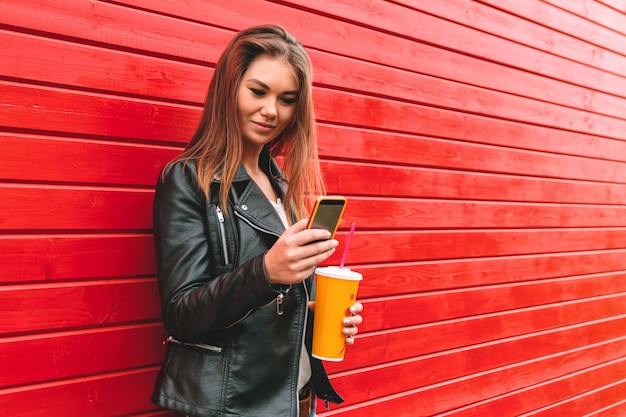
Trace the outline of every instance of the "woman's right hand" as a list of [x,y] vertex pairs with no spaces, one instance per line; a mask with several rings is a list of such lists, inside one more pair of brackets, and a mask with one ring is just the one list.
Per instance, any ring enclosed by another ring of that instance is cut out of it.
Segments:
[[266,253],[264,259],[266,276],[269,283],[286,285],[300,283],[314,272],[316,266],[332,255],[338,245],[338,241],[330,238],[330,232],[324,229],[306,229],[307,219],[303,219],[289,227]]

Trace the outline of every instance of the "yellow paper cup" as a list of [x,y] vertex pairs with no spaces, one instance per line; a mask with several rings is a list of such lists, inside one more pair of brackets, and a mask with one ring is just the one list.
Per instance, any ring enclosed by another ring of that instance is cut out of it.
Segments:
[[316,293],[312,350],[312,356],[321,360],[334,361],[342,361],[344,357],[346,336],[342,333],[343,325],[342,320],[346,315],[347,309],[355,303],[359,284],[363,275],[348,268],[330,267],[316,268]]

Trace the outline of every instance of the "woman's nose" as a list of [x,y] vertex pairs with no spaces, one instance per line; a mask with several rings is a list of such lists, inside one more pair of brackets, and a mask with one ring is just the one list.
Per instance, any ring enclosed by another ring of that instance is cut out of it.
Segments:
[[272,98],[267,98],[264,102],[262,107],[261,110],[261,114],[266,117],[274,117],[277,115],[277,111],[276,100]]

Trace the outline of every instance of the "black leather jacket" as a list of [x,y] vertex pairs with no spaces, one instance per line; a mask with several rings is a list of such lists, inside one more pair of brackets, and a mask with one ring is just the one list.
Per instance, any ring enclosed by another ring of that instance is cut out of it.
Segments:
[[[267,281],[264,269],[264,255],[284,230],[281,220],[262,192],[241,166],[233,183],[227,215],[217,202],[219,182],[214,181],[209,202],[198,188],[195,164],[178,162],[171,167],[157,185],[154,203],[154,228],[164,325],[171,336],[167,345],[167,355],[158,377],[152,400],[160,406],[194,416],[298,416],[297,387],[301,346],[304,337],[310,353],[311,341],[312,313],[307,306],[313,283],[312,276],[302,284],[290,286],[271,286]],[[321,362],[311,357],[312,381],[318,398],[337,403],[344,401],[332,387]],[[284,183],[276,163],[264,151],[265,169],[279,195],[284,197]]]

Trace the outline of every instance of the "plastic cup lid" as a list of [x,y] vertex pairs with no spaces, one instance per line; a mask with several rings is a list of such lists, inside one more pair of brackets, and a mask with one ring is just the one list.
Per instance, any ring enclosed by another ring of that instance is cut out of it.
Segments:
[[328,267],[322,267],[316,269],[316,273],[319,273],[329,277],[342,279],[353,280],[362,280],[362,274],[351,270],[351,269],[345,267],[341,268],[337,266],[330,266]]

